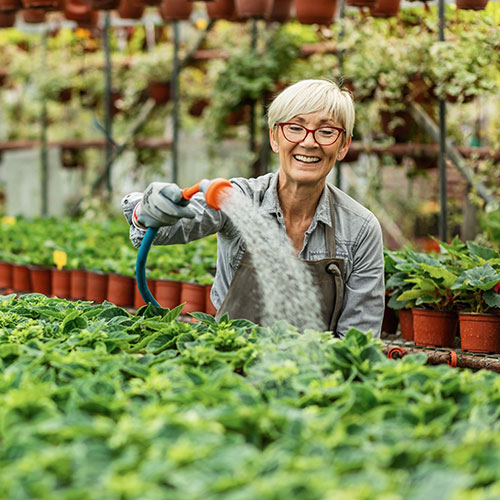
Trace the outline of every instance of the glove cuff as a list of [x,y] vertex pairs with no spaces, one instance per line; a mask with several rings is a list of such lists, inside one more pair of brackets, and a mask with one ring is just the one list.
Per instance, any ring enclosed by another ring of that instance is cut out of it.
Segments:
[[146,231],[148,228],[141,225],[138,220],[137,213],[138,207],[140,206],[141,202],[138,202],[133,211],[131,221],[132,219],[132,224],[137,228]]

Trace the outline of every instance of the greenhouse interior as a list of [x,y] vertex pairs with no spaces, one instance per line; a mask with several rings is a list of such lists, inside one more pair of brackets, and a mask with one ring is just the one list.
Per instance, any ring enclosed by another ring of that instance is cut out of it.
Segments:
[[500,0],[0,0],[0,500],[500,500]]

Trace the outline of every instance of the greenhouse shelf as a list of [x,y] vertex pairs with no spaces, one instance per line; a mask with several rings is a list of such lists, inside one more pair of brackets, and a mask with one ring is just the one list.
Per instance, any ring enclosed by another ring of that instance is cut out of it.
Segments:
[[384,346],[383,351],[389,359],[399,360],[410,354],[424,353],[428,359],[428,364],[434,365],[441,364],[447,364],[453,367],[466,368],[474,370],[484,369],[500,373],[500,355],[496,354],[471,353],[465,352],[458,348],[453,349],[449,348],[422,346],[418,346],[413,342],[401,340],[389,340],[383,338]]

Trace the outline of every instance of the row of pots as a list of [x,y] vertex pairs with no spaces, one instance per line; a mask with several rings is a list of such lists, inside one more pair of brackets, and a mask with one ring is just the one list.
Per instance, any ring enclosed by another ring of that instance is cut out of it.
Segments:
[[481,353],[500,353],[500,314],[486,314],[445,312],[416,308],[411,309],[402,309],[398,311],[401,334],[404,340],[412,341],[419,346],[455,348],[459,338],[461,350],[466,352]]
[[[117,274],[105,274],[82,270],[69,270],[12,264],[7,262],[0,262],[0,290],[4,290],[27,293],[32,292],[41,293],[45,295],[76,300],[88,300],[100,303],[106,300],[120,307],[128,307],[137,309],[145,304],[137,288],[135,279]],[[215,315],[216,311],[210,300],[211,285],[206,285],[168,280],[148,280],[148,287],[160,306],[171,309],[184,302],[183,314],[191,312],[204,312]]]

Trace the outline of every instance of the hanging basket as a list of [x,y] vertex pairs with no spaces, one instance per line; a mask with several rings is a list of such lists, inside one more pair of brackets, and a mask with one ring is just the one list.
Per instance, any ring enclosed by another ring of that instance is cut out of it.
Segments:
[[21,16],[24,22],[30,24],[35,24],[44,23],[46,20],[46,13],[44,9],[22,9],[21,12]]
[[293,0],[267,0],[265,15],[265,19],[270,22],[275,22],[284,23],[288,21],[290,17],[291,6]]
[[370,14],[372,17],[383,18],[393,17],[397,15],[400,9],[401,0],[377,0],[375,4],[369,8]]
[[456,5],[458,9],[475,10],[484,10],[488,2],[488,0],[456,0]]
[[298,21],[303,24],[311,24],[328,25],[332,24],[336,9],[336,0],[294,0],[296,15]]
[[120,0],[87,0],[89,5],[95,10],[114,10],[118,8]]
[[136,4],[131,0],[121,0],[119,6],[117,10],[119,17],[125,19],[141,19],[144,13],[145,6]]
[[206,9],[209,19],[220,19],[231,20],[234,18],[235,10],[234,0],[214,0],[214,1],[206,3]]
[[21,0],[0,0],[0,12],[4,13],[15,12],[22,9],[23,7]]
[[237,17],[244,19],[249,18],[264,18],[266,12],[266,8],[267,0],[235,0],[235,5]]
[[[9,28],[14,26],[16,18],[16,13],[14,12],[1,12],[0,10],[0,28]],[[3,82],[7,73],[7,71],[3,72],[4,68],[0,68],[0,86],[3,85]]]
[[165,22],[174,21],[185,20],[189,20],[192,12],[192,2],[185,0],[163,0],[159,7],[159,12],[162,18]]

